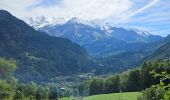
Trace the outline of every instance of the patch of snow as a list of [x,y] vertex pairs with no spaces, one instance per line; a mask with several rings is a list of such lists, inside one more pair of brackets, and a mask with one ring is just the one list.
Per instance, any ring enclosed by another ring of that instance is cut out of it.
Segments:
[[25,22],[36,29],[42,28],[42,27],[46,26],[51,25],[51,26],[59,24],[59,25],[62,24],[63,24],[69,20],[69,18],[67,17],[58,17],[54,18],[56,17],[52,18],[47,18],[43,16],[39,16],[41,17],[31,18],[27,18],[26,17]]
[[146,37],[151,35],[149,32],[137,29],[138,28],[129,28],[129,30],[132,30],[139,34],[139,35],[144,36]]

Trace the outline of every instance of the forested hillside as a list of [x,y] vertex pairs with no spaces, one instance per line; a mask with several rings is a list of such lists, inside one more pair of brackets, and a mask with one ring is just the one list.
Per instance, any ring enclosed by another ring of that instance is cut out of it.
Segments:
[[48,80],[59,75],[67,75],[79,73],[84,72],[89,72],[92,68],[93,64],[85,50],[85,49],[81,48],[78,44],[72,43],[70,40],[62,38],[53,37],[46,34],[42,32],[39,32],[35,30],[26,24],[22,21],[16,18],[6,11],[2,10],[0,10],[0,57],[11,58],[15,59],[17,62],[17,68],[15,74],[20,80],[20,81],[43,80]]

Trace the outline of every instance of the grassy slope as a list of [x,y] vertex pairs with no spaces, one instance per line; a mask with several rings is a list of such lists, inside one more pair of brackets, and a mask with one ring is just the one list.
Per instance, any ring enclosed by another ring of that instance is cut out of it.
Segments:
[[[138,92],[128,92],[126,93],[120,93],[106,94],[96,95],[94,96],[84,97],[83,100],[137,100],[137,97],[142,94]],[[63,100],[75,100],[77,99],[62,98],[64,99],[60,99]]]

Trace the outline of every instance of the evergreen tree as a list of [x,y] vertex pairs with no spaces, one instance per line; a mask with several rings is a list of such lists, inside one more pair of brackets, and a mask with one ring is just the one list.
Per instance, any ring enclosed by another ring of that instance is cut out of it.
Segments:
[[136,91],[140,91],[142,88],[142,84],[141,80],[142,82],[141,78],[141,74],[140,70],[132,70],[130,73],[127,83],[127,91],[134,91],[132,92]]

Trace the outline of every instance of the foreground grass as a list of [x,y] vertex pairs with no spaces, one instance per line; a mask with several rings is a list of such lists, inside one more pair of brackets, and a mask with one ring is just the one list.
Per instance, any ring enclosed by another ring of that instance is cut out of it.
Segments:
[[[96,95],[87,97],[83,97],[83,100],[137,100],[137,97],[142,94],[139,92],[127,92],[125,93],[120,93],[106,94]],[[63,99],[60,100],[77,100],[79,99],[67,98],[63,98]]]

